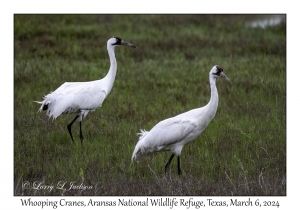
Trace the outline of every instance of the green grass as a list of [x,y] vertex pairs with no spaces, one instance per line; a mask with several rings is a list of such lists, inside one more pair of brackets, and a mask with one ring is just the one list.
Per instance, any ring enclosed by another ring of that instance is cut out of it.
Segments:
[[[265,28],[247,28],[244,23],[259,17],[248,15],[15,15],[14,20],[14,186],[15,195],[268,195],[286,195],[286,24]],[[137,163],[131,163],[131,156],[138,138],[136,134],[141,129],[150,129],[160,121],[191,109],[206,105],[210,98],[208,74],[214,64],[222,66],[226,75],[231,79],[232,85],[224,80],[218,78],[219,105],[216,116],[202,134],[193,142],[183,148],[181,158],[182,176],[178,178],[176,161],[172,162],[169,173],[164,175],[164,167],[171,153],[156,153]],[[52,122],[44,113],[36,113],[40,106],[34,102],[67,81],[71,82],[96,80],[105,76],[109,68],[109,62],[105,44],[114,34],[139,47],[135,49],[120,47],[116,49],[118,70],[113,89],[101,107],[90,113],[83,121],[83,133],[85,138],[81,147],[79,137],[79,126],[76,122],[73,127],[73,133],[76,144],[72,144],[66,126],[73,119],[74,115],[65,115]],[[47,185],[55,185],[60,181],[82,183],[94,189],[64,191],[55,189],[50,192],[43,190],[33,190],[33,182],[41,182]],[[22,187],[27,181],[32,185],[28,190]]]

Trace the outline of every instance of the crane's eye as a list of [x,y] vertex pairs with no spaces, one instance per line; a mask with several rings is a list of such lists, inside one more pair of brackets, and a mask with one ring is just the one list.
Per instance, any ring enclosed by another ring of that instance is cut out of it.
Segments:
[[216,73],[212,73],[215,75],[220,76],[220,73],[224,70],[220,67],[217,67],[217,69]]
[[116,38],[116,42],[113,44],[111,45],[121,45],[121,39],[117,37],[114,38]]

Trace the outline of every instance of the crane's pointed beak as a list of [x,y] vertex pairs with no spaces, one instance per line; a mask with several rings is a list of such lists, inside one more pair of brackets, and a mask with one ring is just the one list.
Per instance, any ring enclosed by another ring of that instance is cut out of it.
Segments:
[[122,40],[121,42],[121,46],[122,45],[130,47],[136,48],[136,46],[130,43],[126,42]]
[[220,76],[228,81],[232,84],[232,83],[228,78],[222,71],[220,74]]

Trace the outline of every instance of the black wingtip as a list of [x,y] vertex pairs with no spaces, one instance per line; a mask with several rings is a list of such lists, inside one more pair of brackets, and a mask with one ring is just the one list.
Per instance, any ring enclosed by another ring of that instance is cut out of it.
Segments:
[[44,105],[42,110],[47,110],[48,108],[48,104],[46,104]]

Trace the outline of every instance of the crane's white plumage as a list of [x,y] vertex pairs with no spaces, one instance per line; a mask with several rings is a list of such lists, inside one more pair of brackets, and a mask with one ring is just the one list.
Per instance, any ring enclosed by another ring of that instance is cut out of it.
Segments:
[[44,105],[47,103],[48,107],[46,114],[50,117],[56,118],[64,113],[79,113],[83,116],[87,115],[89,111],[93,111],[98,107],[102,105],[102,103],[106,97],[107,90],[104,90],[103,80],[97,80],[99,81],[83,82],[67,82],[62,85],[57,89],[44,97],[44,101],[40,102],[42,105],[39,110],[40,111],[42,110]]
[[114,51],[115,47],[120,45],[127,46],[136,48],[135,46],[129,43],[124,41],[118,37],[111,37],[107,42],[107,48],[109,56],[110,62],[110,68],[106,76],[102,79],[93,81],[85,82],[66,82],[54,91],[45,96],[44,95],[44,100],[40,102],[36,101],[37,103],[41,104],[39,111],[46,110],[46,114],[50,117],[56,118],[62,114],[71,113],[75,113],[76,115],[75,119],[68,125],[68,128],[72,141],[73,139],[71,131],[71,126],[78,117],[80,124],[80,138],[82,143],[83,137],[81,129],[81,125],[82,117],[86,116],[90,111],[94,111],[97,107],[101,107],[104,100],[110,92],[113,86],[117,70],[117,64]]
[[216,113],[218,104],[218,94],[216,86],[216,78],[219,77],[225,78],[226,80],[230,81],[223,72],[223,70],[220,66],[216,65],[211,70],[209,74],[210,85],[211,89],[211,97],[209,103],[205,106],[200,108],[194,109],[171,118],[166,119],[156,124],[149,132],[142,129],[140,134],[139,132],[139,140],[136,145],[132,156],[132,160],[139,161],[143,157],[149,154],[154,152],[165,151],[170,151],[173,153],[165,168],[166,171],[175,154],[178,158],[178,174],[182,173],[181,172],[180,167],[180,161],[179,159],[183,146],[197,138],[207,126],[214,117]]

